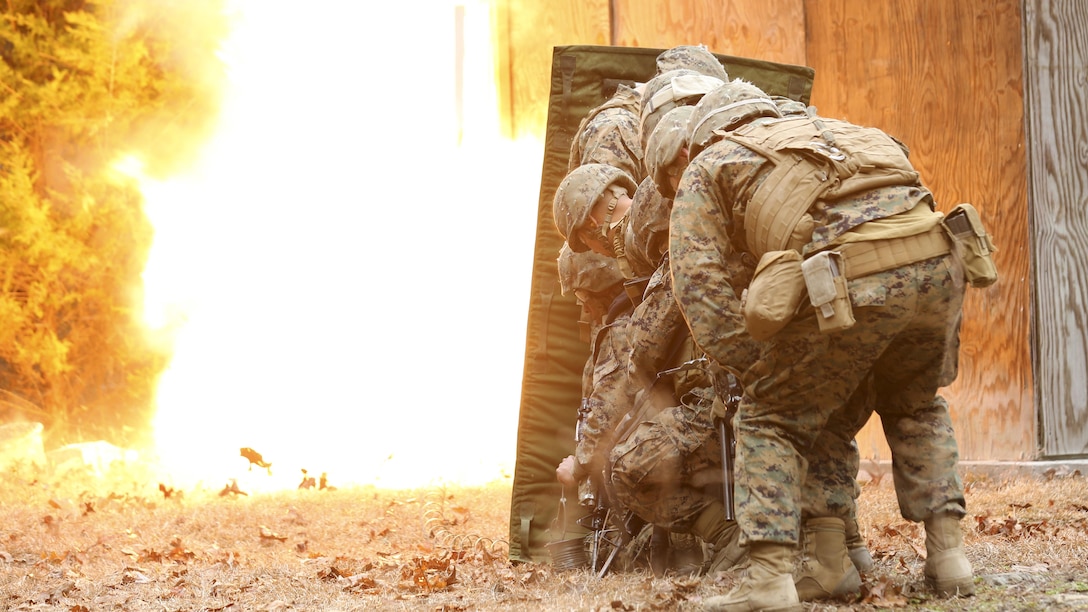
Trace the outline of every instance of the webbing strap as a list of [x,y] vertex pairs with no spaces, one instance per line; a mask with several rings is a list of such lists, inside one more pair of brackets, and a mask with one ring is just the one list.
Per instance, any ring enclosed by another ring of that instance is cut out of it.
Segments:
[[728,134],[728,138],[766,157],[774,166],[750,200],[745,217],[746,234],[749,250],[758,257],[767,252],[805,246],[789,244],[804,213],[819,199],[833,201],[861,192],[886,186],[917,184],[918,177],[901,147],[883,131],[825,118],[803,117],[764,123],[751,123]]
[[560,68],[562,75],[562,108],[563,116],[566,116],[571,103],[572,95],[574,74],[577,61],[576,57],[572,55],[562,55],[559,59]]
[[[800,155],[791,155],[775,166],[752,196],[745,215],[746,238],[749,250],[758,258],[767,252],[785,249],[799,221],[807,210],[831,184],[825,171]],[[799,251],[802,245],[795,245]]]
[[[520,516],[520,536],[519,540],[523,551],[530,551],[530,530],[532,519],[534,518],[536,506],[534,502],[523,502],[519,504]],[[529,558],[527,552],[523,557]]]
[[911,236],[881,240],[847,243],[837,249],[841,254],[844,268],[843,275],[849,280],[855,279],[949,253],[951,249],[947,235],[942,225],[939,224],[926,232]]

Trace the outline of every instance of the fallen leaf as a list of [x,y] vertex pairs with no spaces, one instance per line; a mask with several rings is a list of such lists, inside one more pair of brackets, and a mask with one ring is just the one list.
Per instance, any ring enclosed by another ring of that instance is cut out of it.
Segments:
[[287,536],[282,536],[272,531],[271,529],[264,525],[260,525],[260,539],[265,541],[272,540],[283,542],[287,539]]

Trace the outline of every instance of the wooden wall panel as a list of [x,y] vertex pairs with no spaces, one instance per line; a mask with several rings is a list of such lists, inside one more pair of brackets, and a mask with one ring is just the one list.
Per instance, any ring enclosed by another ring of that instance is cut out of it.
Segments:
[[[950,402],[963,460],[1023,460],[1038,456],[1031,362],[1029,244],[1022,69],[1020,0],[899,0],[893,3],[866,0],[806,0],[807,59],[817,72],[812,101],[822,114],[878,127],[902,139],[911,149],[911,158],[944,211],[964,200],[976,204],[1000,249],[996,259],[1001,277],[997,284],[985,290],[969,289],[962,326],[959,379],[943,393]],[[888,459],[882,433],[871,424],[858,438],[865,458]]]
[[[716,52],[812,66],[817,71],[812,101],[823,114],[883,128],[911,146],[913,160],[944,211],[964,200],[977,205],[1001,249],[996,258],[1002,280],[987,290],[970,290],[965,308],[959,380],[944,391],[951,404],[963,460],[1020,460],[1040,457],[1033,389],[1031,321],[1031,246],[1024,97],[1021,1],[1037,7],[1080,6],[1077,0],[899,0],[890,3],[867,0],[683,0],[665,3],[648,0],[559,0],[542,4],[528,0],[495,0],[498,24],[500,66],[508,84],[505,102],[513,135],[543,136],[552,47],[567,44],[607,44],[660,48],[701,42]],[[1065,385],[1055,410],[1072,410],[1075,428],[1083,425],[1084,383],[1060,368],[1068,351],[1088,345],[1084,338],[1085,282],[1075,278],[1073,287],[1061,283],[1085,269],[1075,248],[1084,238],[1083,151],[1073,148],[1077,138],[1083,141],[1085,103],[1044,110],[1081,127],[1054,150],[1038,153],[1081,160],[1064,167],[1047,156],[1033,172],[1053,175],[1052,184],[1035,189],[1063,189],[1082,199],[1038,213],[1035,222],[1060,221],[1043,227],[1036,250],[1064,241],[1056,256],[1068,265],[1056,268],[1045,291],[1056,296],[1044,323],[1052,343],[1041,348],[1040,360],[1055,360],[1040,394]],[[888,459],[880,430],[870,425],[859,438],[865,458]],[[1052,47],[1057,35],[1046,26],[1032,33],[1053,64],[1063,51]],[[1084,91],[1084,57],[1065,61],[1080,72],[1060,76]],[[1068,45],[1084,40],[1083,7],[1067,38]],[[1040,83],[1038,104],[1054,103],[1045,94],[1054,84]],[[1033,129],[1068,129],[1064,123],[1048,126],[1044,117]],[[1061,427],[1071,418],[1055,413],[1051,427]],[[1071,373],[1084,375],[1083,361]]]
[[657,0],[614,0],[615,44],[622,46],[666,48],[684,44],[704,44],[712,51],[723,54],[805,66],[804,0],[690,0],[679,2],[661,2]]
[[533,136],[542,140],[546,124],[553,48],[557,46],[582,44],[591,45],[611,45],[609,0],[550,0],[544,3],[533,0],[496,0],[494,9],[500,22],[497,29],[500,33],[505,22],[505,36],[500,34],[498,40],[504,46],[497,49],[497,62],[506,69],[500,80],[507,78],[507,97],[500,100],[504,107],[503,112],[509,112],[512,137]]
[[1088,454],[1088,145],[1088,70],[1088,9],[1082,0],[1025,0],[1025,79],[1029,112],[1028,141],[1034,245],[1031,250],[1036,291],[1034,303],[1036,384],[1043,435],[1043,453],[1049,456]]

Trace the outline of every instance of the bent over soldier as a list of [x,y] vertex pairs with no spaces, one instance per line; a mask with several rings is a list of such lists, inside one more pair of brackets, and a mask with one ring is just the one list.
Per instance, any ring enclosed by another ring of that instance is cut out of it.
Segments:
[[[955,353],[964,289],[964,271],[955,257],[929,190],[922,184],[899,142],[879,130],[814,116],[779,119],[768,96],[752,84],[735,79],[731,104],[719,114],[718,136],[689,163],[680,180],[670,222],[670,263],[678,302],[698,344],[714,359],[722,359],[745,329],[765,339],[758,361],[744,373],[744,394],[737,416],[737,515],[751,563],[748,574],[732,592],[703,602],[710,610],[802,610],[792,575],[794,549],[798,542],[806,464],[828,460],[815,440],[831,420],[839,419],[852,394],[870,377],[877,410],[893,455],[893,476],[903,517],[925,523],[927,556],[923,575],[940,594],[973,594],[973,573],[963,549],[960,522],[966,512],[962,483],[957,473],[958,449],[946,404],[936,391],[954,380],[955,368],[946,364]],[[743,315],[737,316],[725,306],[739,297],[726,259],[740,251],[760,262],[743,298]]]

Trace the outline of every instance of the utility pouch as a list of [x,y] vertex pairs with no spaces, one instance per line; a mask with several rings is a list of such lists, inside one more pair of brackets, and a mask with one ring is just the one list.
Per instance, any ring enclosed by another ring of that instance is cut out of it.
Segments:
[[771,337],[783,328],[796,314],[803,298],[805,286],[801,265],[801,255],[795,250],[770,251],[763,255],[756,267],[752,280],[742,296],[742,311],[744,315],[748,332],[754,339],[762,341]]
[[824,333],[830,333],[851,327],[855,323],[847,285],[847,279],[842,274],[841,254],[837,252],[823,251],[809,258],[802,263],[803,275],[811,303],[815,308],[820,331]]
[[645,292],[651,277],[641,277],[627,280],[623,283],[623,287],[632,304],[637,307],[643,301]]
[[961,203],[952,209],[942,222],[956,243],[956,250],[964,265],[966,277],[972,287],[984,288],[993,284],[998,278],[996,267],[991,256],[997,249],[982,223],[977,211],[970,203]]

